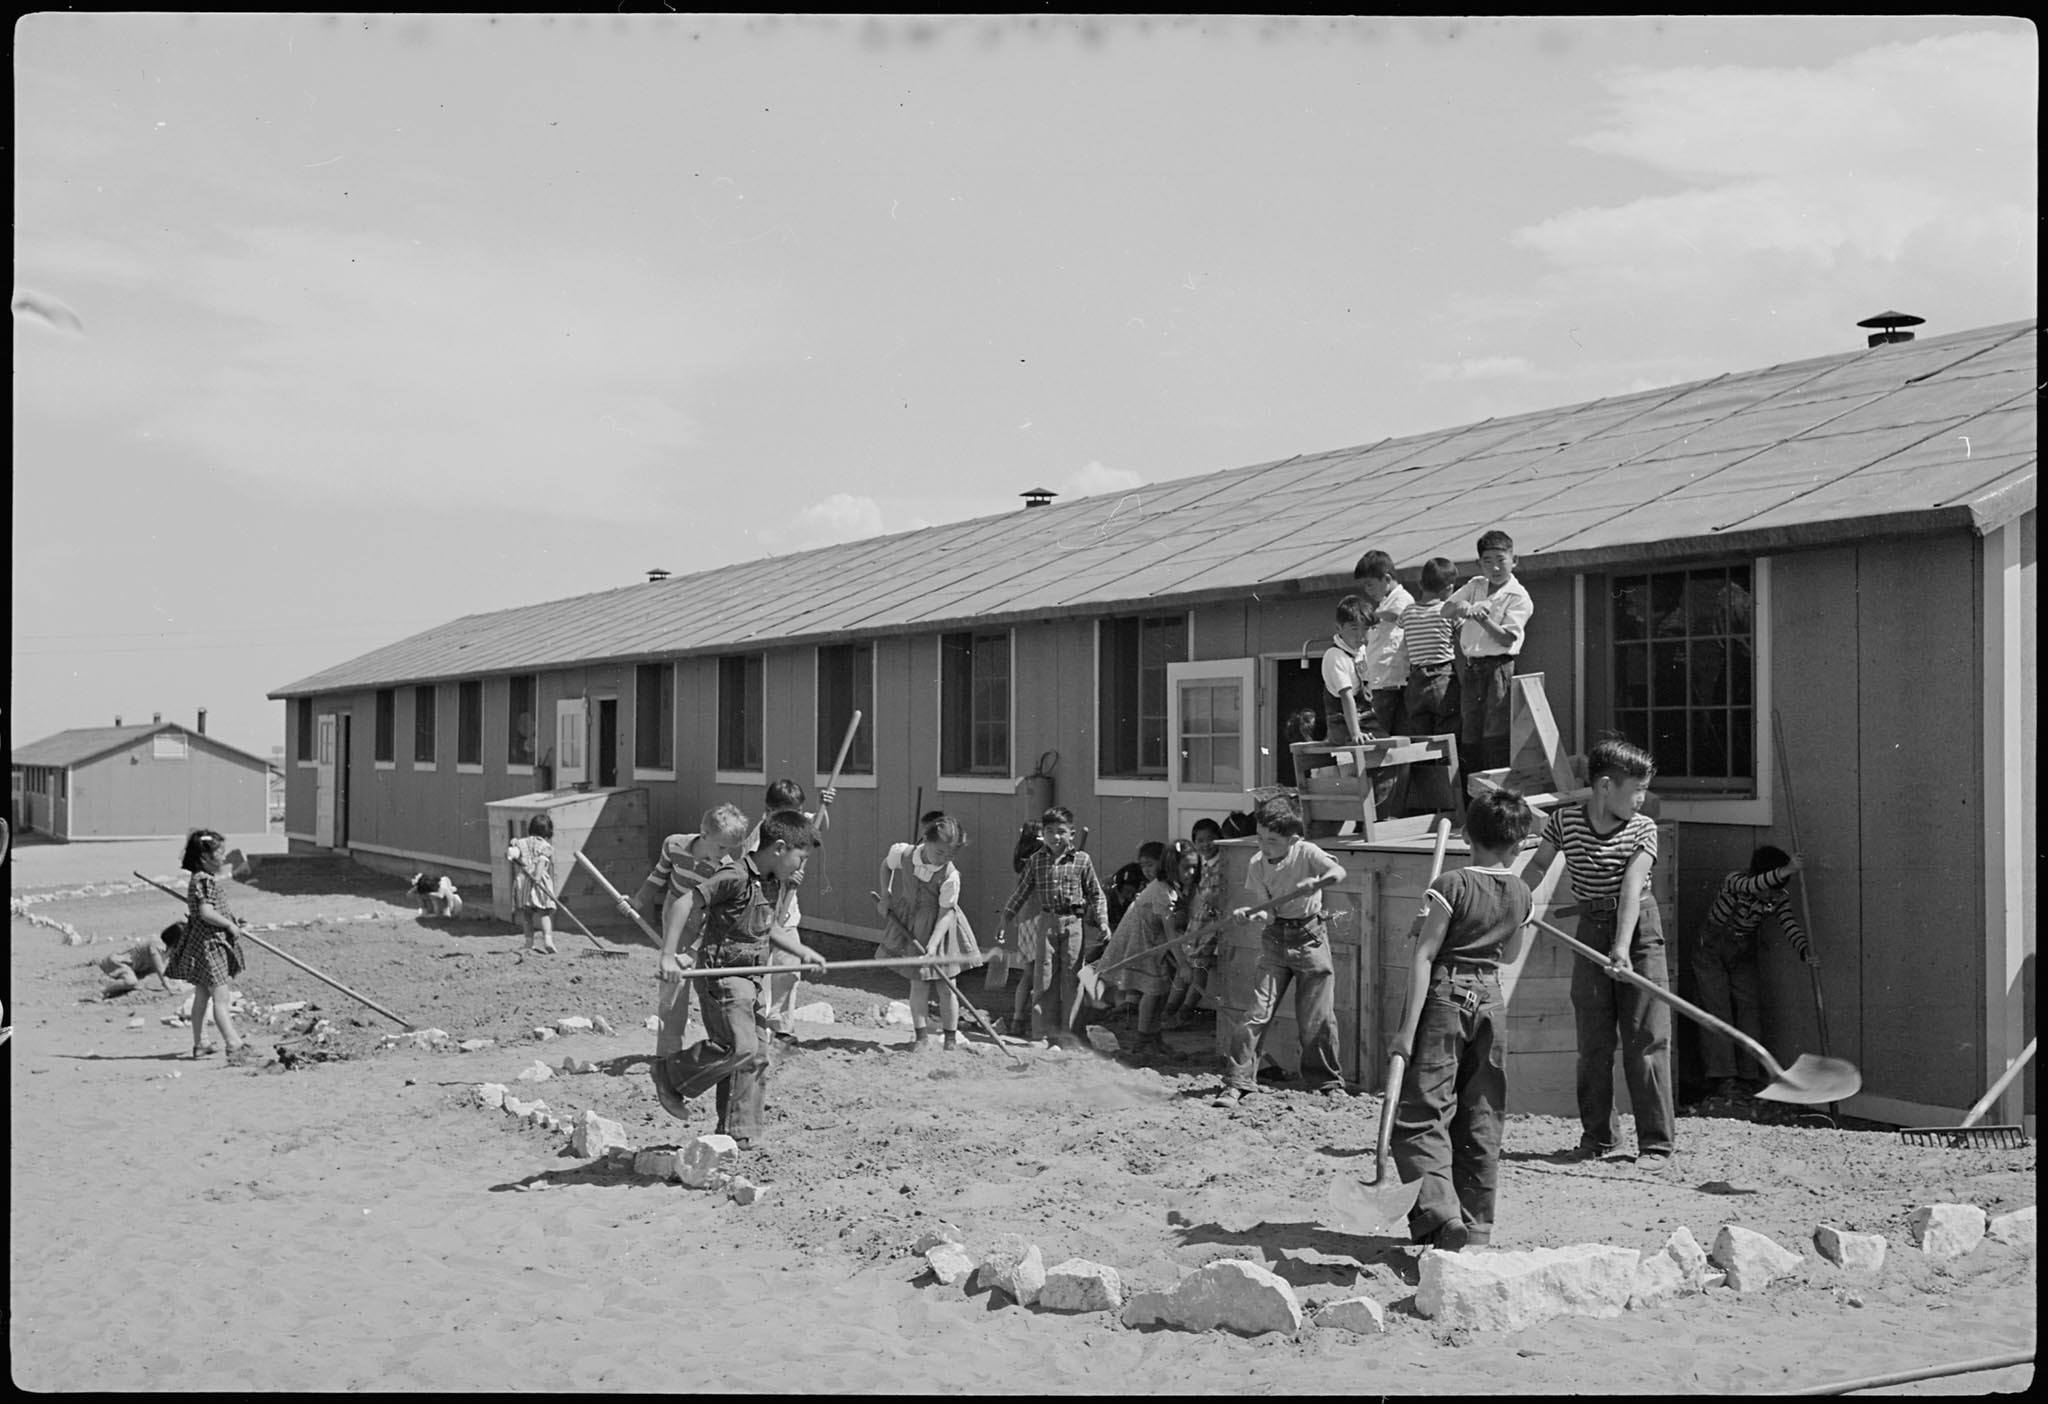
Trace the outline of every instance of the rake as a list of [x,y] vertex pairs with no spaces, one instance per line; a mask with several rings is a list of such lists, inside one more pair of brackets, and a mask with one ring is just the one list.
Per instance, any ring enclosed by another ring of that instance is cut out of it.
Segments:
[[1976,1126],[1976,1122],[1985,1114],[2034,1056],[2038,1040],[2031,1039],[2020,1054],[1984,1095],[1969,1111],[1958,1127],[1901,1128],[1898,1133],[1905,1144],[1944,1147],[1954,1149],[2004,1148],[2022,1148],[2029,1143],[2024,1128],[2016,1125]]

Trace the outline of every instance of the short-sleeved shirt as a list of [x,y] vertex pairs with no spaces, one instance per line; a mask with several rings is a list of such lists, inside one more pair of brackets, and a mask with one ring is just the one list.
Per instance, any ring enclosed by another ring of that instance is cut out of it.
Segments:
[[664,840],[657,864],[636,895],[643,907],[655,908],[680,895],[699,892],[703,882],[722,868],[732,866],[733,861],[730,857],[706,858],[697,856],[694,850],[701,834],[672,834]]
[[1564,855],[1568,874],[1575,896],[1582,901],[1621,898],[1622,880],[1627,865],[1638,852],[1648,852],[1653,864],[1658,854],[1656,823],[1640,811],[1613,831],[1603,834],[1594,829],[1583,804],[1572,804],[1552,812],[1541,832],[1541,841],[1550,844]]
[[704,907],[704,927],[698,964],[705,967],[745,967],[765,964],[770,945],[769,932],[774,922],[776,896],[780,883],[757,872],[750,853],[732,865],[720,869],[702,883],[700,894]]
[[[798,891],[795,886],[788,886],[784,890],[779,902],[777,924],[792,931],[801,923],[801,911]],[[760,847],[761,822],[757,821],[749,833],[744,843],[743,852],[752,853]],[[815,825],[821,811],[799,811]]]
[[1333,636],[1332,643],[1323,656],[1321,666],[1322,677],[1325,693],[1337,697],[1356,690],[1360,680],[1357,654],[1339,637]]
[[[1317,845],[1305,838],[1297,838],[1284,858],[1277,864],[1270,864],[1262,853],[1255,853],[1250,860],[1245,885],[1248,905],[1257,905],[1287,892],[1303,881],[1344,872],[1342,866]],[[1273,914],[1291,921],[1320,914],[1323,908],[1322,893],[1319,889],[1283,903]]]
[[1493,589],[1483,574],[1470,580],[1449,598],[1453,601],[1474,603],[1498,627],[1510,633],[1509,642],[1502,643],[1473,620],[1465,620],[1460,625],[1459,636],[1463,651],[1468,658],[1518,655],[1525,639],[1527,626],[1533,616],[1533,600],[1519,580],[1512,576],[1498,589]]
[[1446,910],[1451,918],[1436,958],[1437,963],[1497,968],[1510,940],[1528,922],[1532,909],[1532,895],[1521,877],[1506,867],[1470,867],[1443,872],[1431,885],[1424,899]]
[[1403,614],[1414,603],[1412,594],[1396,582],[1373,610],[1373,623],[1359,656],[1364,685],[1370,692],[1405,686],[1409,663],[1404,640]]
[[1412,603],[1402,614],[1403,645],[1411,669],[1440,667],[1453,661],[1454,655],[1452,622],[1444,612],[1446,600],[1438,599],[1423,603]]

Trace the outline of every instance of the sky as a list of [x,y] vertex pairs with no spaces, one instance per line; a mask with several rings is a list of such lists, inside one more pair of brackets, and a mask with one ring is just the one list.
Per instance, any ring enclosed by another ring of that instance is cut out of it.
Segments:
[[12,738],[161,715],[263,754],[284,739],[284,706],[265,692],[453,618],[1017,508],[1026,488],[1084,496],[1862,347],[1856,320],[1892,308],[1926,317],[1929,335],[2036,316],[2038,37],[2028,22],[1990,17],[1488,19],[252,16],[39,13],[16,23]]

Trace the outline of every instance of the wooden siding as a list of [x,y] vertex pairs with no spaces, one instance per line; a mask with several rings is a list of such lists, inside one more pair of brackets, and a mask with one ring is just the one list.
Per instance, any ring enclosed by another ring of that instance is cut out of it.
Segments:
[[195,827],[211,827],[230,834],[264,833],[268,825],[268,771],[264,765],[214,746],[204,737],[187,732],[185,760],[157,758],[152,737],[80,765],[72,771],[68,801],[69,837],[76,839],[109,837],[183,836]]

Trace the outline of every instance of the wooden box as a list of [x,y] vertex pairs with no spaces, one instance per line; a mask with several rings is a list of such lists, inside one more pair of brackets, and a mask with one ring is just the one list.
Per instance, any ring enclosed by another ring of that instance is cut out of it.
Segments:
[[513,916],[512,873],[504,853],[511,840],[525,836],[530,818],[543,812],[553,821],[554,883],[558,897],[588,923],[595,913],[611,911],[610,903],[575,858],[584,852],[620,891],[629,897],[652,868],[654,838],[650,832],[648,792],[642,787],[546,791],[487,802],[487,831],[491,837],[492,893],[494,914],[507,921]]

